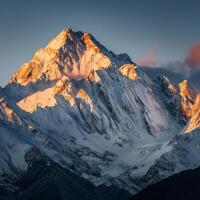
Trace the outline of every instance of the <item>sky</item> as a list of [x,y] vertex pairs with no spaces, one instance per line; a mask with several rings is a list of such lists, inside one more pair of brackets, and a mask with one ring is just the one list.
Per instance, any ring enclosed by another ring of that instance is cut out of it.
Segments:
[[199,24],[200,14],[199,10],[200,6],[200,1],[196,0],[128,0],[60,0],[0,0],[0,85],[4,85],[13,73],[24,63],[31,59],[36,49],[45,46],[50,39],[54,38],[56,34],[66,27],[77,31],[79,30],[89,32],[101,43],[109,49],[116,53],[126,53],[134,60],[143,65],[153,65],[158,66],[179,61],[185,61],[192,47],[200,41],[200,28]]

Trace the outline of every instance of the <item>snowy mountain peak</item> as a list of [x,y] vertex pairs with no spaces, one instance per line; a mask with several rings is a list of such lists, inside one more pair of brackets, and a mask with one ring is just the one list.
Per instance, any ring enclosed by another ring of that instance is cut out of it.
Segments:
[[[111,68],[119,74],[121,74],[132,80],[137,80],[138,76],[136,66],[135,64],[131,62],[130,58],[125,54],[116,55],[110,51],[109,51],[102,45],[89,33],[75,32],[70,29],[63,29],[55,38],[50,41],[46,47],[38,49],[31,60],[20,67],[18,71],[11,77],[9,86],[12,90],[16,90],[13,85],[18,85],[19,88],[17,98],[16,105],[26,112],[33,113],[39,108],[55,107],[57,104],[57,96],[63,97],[73,108],[84,108],[83,103],[79,102],[77,107],[76,99],[81,99],[90,106],[90,111],[93,111],[93,104],[89,93],[81,85],[77,87],[79,81],[98,83],[101,79],[98,71],[102,71]],[[26,87],[27,89],[20,92],[20,86]],[[30,87],[32,91],[30,93]]]
[[38,49],[31,60],[20,67],[18,71],[14,74],[9,82],[12,83],[17,83],[25,86],[30,83],[34,83],[39,80],[56,80],[60,78],[64,75],[76,79],[81,79],[87,77],[91,71],[96,70],[107,68],[113,65],[116,56],[110,52],[96,41],[93,36],[88,33],[74,32],[70,29],[65,29],[60,33],[52,40],[48,44],[45,48]]

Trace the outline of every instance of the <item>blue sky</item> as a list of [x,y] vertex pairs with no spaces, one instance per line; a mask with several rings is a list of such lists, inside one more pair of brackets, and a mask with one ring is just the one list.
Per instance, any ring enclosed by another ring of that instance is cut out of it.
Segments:
[[200,14],[199,10],[200,6],[200,1],[190,0],[135,0],[100,0],[44,0],[0,0],[0,71],[0,85],[4,84],[9,78],[18,68],[22,64],[30,59],[37,48],[42,47],[60,31],[66,27],[76,30],[86,31],[92,33],[98,41],[110,49],[117,53],[128,53],[133,60],[142,60],[146,58],[153,57],[159,65],[183,59],[192,45],[200,40],[200,28],[199,24]]

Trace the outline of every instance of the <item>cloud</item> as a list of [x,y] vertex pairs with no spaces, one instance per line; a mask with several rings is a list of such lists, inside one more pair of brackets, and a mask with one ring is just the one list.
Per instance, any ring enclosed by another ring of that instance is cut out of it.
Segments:
[[138,65],[142,66],[144,71],[151,77],[154,78],[160,75],[164,75],[168,76],[171,80],[177,83],[185,79],[187,79],[195,88],[200,89],[200,78],[199,80],[200,74],[200,41],[192,45],[187,52],[182,60],[178,60],[174,62],[170,62],[165,64],[159,65],[157,56],[155,50],[155,48],[150,48],[147,56],[145,59],[137,60],[136,59]]
[[189,67],[192,69],[199,69],[200,67],[200,42],[198,42],[193,45],[192,46],[188,52],[188,54],[186,56],[185,62],[188,66]]
[[[174,68],[175,71],[183,70],[190,71],[200,69],[200,41],[198,41],[191,46],[185,56],[184,59],[175,61],[175,62],[170,63],[166,63],[164,67],[168,68],[170,66],[171,66],[170,68]],[[160,66],[158,57],[156,51],[155,47],[154,46],[149,48],[146,57],[137,59],[136,57],[135,61],[139,66],[146,67],[162,67],[164,66]]]
[[182,60],[178,60],[170,63],[170,62],[165,64],[161,66],[158,67],[161,67],[166,68],[177,73],[184,73],[187,79],[187,75],[189,77],[193,73],[196,71],[200,70],[200,41],[199,41],[195,43],[194,43],[189,49],[186,53],[183,59]]
[[158,65],[158,60],[156,52],[155,47],[153,47],[149,48],[149,49],[146,57],[141,59],[135,59],[136,64],[140,66],[149,67],[157,67]]
[[185,79],[189,80],[190,83],[196,88],[200,89],[200,78],[199,80],[200,74],[200,41],[195,43],[188,49],[183,59],[163,64],[159,64],[159,59],[156,52],[155,47],[153,47],[149,48],[148,52],[146,57],[142,59],[135,59],[136,64],[137,64],[142,67],[145,72],[151,77],[154,78],[160,75],[166,75],[172,80],[176,83],[177,83]]

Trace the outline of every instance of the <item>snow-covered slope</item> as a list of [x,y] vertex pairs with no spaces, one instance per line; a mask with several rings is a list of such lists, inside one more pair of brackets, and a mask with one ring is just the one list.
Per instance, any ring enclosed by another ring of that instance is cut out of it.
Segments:
[[145,176],[141,178],[141,177],[137,180],[136,181],[141,187],[145,187],[150,184],[154,183],[161,180],[162,179],[170,176],[184,170],[193,169],[199,166],[200,166],[200,157],[199,153],[200,143],[200,132],[198,128],[197,130],[196,130],[189,134],[185,133],[183,133],[175,137],[172,141],[167,144],[169,151],[165,153],[159,158],[156,160]]
[[[167,144],[183,129],[189,118],[184,112],[182,104],[183,96],[178,87],[173,85],[165,76],[153,81],[147,77],[126,54],[116,55],[98,43],[94,37],[87,33],[75,32],[69,29],[65,29],[44,48],[37,50],[32,60],[23,65],[19,69],[12,77],[6,87],[2,89],[3,97],[2,103],[0,109],[0,117],[11,123],[14,119],[14,126],[21,127],[27,138],[26,144],[34,145],[47,156],[63,167],[72,171],[96,184],[115,185],[134,193],[143,187],[137,180],[146,176],[151,168],[162,156],[172,151],[176,147]],[[8,134],[18,137],[14,129]],[[22,145],[24,149],[15,151],[26,152],[26,145]],[[157,179],[152,176],[149,182]]]

